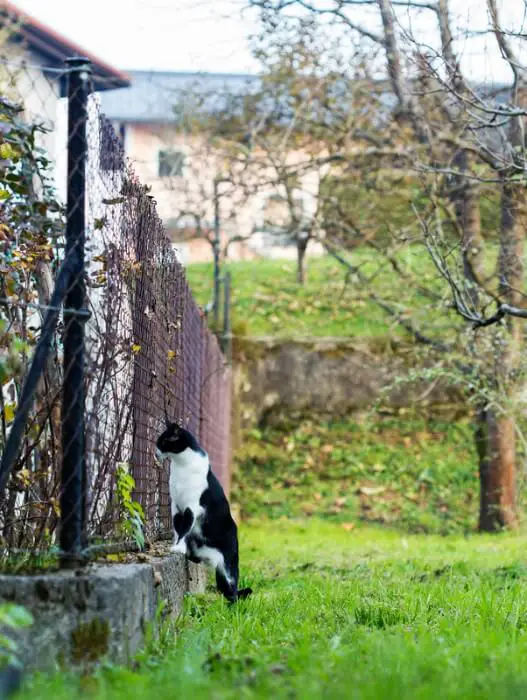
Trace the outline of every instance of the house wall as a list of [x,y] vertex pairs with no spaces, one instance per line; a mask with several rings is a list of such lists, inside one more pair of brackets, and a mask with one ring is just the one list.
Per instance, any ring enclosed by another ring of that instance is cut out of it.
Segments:
[[39,56],[32,52],[13,45],[4,45],[1,50],[8,62],[0,68],[0,82],[3,94],[9,99],[24,105],[24,115],[28,122],[42,124],[47,133],[37,133],[37,145],[43,149],[54,164],[51,172],[59,199],[65,201],[66,189],[67,156],[66,152],[67,138],[67,100],[60,98],[59,74],[45,75],[40,67],[41,63]]
[[[205,239],[190,239],[181,229],[194,229],[198,217],[203,230],[211,237],[214,225],[214,180],[222,170],[220,155],[204,138],[179,132],[171,125],[137,124],[126,124],[125,135],[125,149],[140,180],[151,187],[152,194],[156,200],[159,213],[165,224],[183,263],[212,261],[212,247]],[[257,232],[263,228],[266,201],[273,194],[282,194],[276,186],[258,187],[258,193],[247,198],[240,187],[235,187],[228,183],[219,183],[220,215],[220,239],[223,248],[233,236],[248,238],[243,242],[235,242],[229,246],[229,258],[235,260],[247,260],[262,257],[292,257],[296,255],[295,246],[273,245],[270,237]],[[159,152],[163,150],[181,151],[186,158],[182,176],[164,177],[159,175]],[[315,209],[319,183],[318,173],[308,172],[302,179],[300,188],[306,215],[312,215]],[[311,244],[309,254],[319,254],[323,252],[320,245]],[[291,153],[291,162],[301,159],[303,155]],[[243,177],[246,185],[250,176],[245,172]],[[272,172],[269,177],[264,179],[272,180]]]

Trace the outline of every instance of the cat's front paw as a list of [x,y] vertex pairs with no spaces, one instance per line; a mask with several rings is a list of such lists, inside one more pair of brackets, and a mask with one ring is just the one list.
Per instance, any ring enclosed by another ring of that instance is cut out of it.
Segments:
[[179,553],[186,554],[187,550],[186,543],[185,541],[179,541],[178,543],[174,542],[170,548],[170,552],[175,553]]

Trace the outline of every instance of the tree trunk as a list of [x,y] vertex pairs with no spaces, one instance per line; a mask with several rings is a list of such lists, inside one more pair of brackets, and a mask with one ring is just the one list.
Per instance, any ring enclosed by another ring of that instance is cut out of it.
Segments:
[[[481,230],[481,218],[478,186],[466,177],[463,186],[462,208],[460,214],[460,222],[462,226],[463,236],[462,242],[464,275],[469,288],[469,293],[474,304],[478,304],[478,282],[484,279],[483,262],[484,243]],[[468,161],[467,154],[463,153],[464,167],[468,169]]]
[[[475,437],[479,460],[480,496],[479,531],[494,532],[517,526],[516,507],[516,438],[514,417],[491,410],[480,410],[477,417]],[[512,191],[509,185],[505,183],[502,194],[502,214],[499,265],[500,295],[511,304],[519,305],[518,292],[523,286],[523,232],[521,194],[518,186]],[[464,274],[469,293],[474,304],[478,303],[478,283],[484,276],[482,264],[483,241],[481,231],[478,187],[461,176],[455,202],[457,218],[463,234],[463,254]],[[501,398],[503,404],[514,397],[514,372],[518,365],[521,336],[521,320],[511,318],[506,344],[497,344],[499,356],[494,359],[495,371],[491,381]],[[457,160],[460,170],[468,170],[469,160],[466,154],[460,154]],[[478,352],[476,338],[474,352]]]
[[[524,261],[523,263],[525,231],[527,220],[525,213],[525,184],[516,182],[504,182],[501,195],[501,224],[500,247],[498,263],[499,289],[500,297],[510,305],[523,306]],[[516,344],[520,343],[523,324],[521,320],[510,317],[508,321],[508,326]]]
[[480,197],[478,185],[464,174],[471,170],[471,156],[464,149],[455,154],[453,162],[459,173],[455,178],[454,188],[450,193],[450,199],[454,205],[457,224],[461,233],[464,278],[468,293],[473,303],[477,305],[479,296],[478,291],[479,282],[484,279],[483,263],[484,245],[481,228]]
[[[513,415],[488,411],[486,417],[486,459],[480,459],[480,475],[481,493],[479,530],[493,532],[505,527],[512,528],[517,527],[516,504],[516,441],[515,420]],[[524,273],[523,268],[525,225],[525,191],[523,185],[505,182],[502,189],[502,213],[500,247],[498,267],[500,298],[514,305],[521,305]],[[521,319],[510,317],[508,321],[508,335],[498,338],[493,383],[503,405],[513,400],[517,387],[515,375],[519,365],[523,326]]]
[[305,266],[305,258],[307,247],[307,241],[301,240],[297,240],[297,274],[296,278],[299,285],[304,285],[306,279]]
[[479,468],[480,480],[480,504],[479,531],[494,532],[507,528],[515,528],[518,524],[516,514],[516,439],[514,419],[509,416],[497,415],[494,411],[480,412],[478,419],[478,428],[476,432],[476,440],[480,462]]
[[[513,417],[480,407],[476,417],[475,441],[479,460],[480,499],[479,531],[493,532],[516,526],[516,437]],[[460,175],[456,179],[456,186],[452,196],[458,225],[462,234],[463,271],[468,294],[473,304],[477,307],[483,282],[485,276],[483,262],[484,243],[481,230],[481,217],[478,184],[463,174],[471,170],[473,155],[461,149],[454,157],[454,163]],[[450,25],[448,0],[438,0],[438,14],[443,54],[453,86],[458,92],[466,92],[467,88],[454,51]],[[511,251],[503,257],[504,253],[509,250],[511,221],[504,219],[504,211],[508,209],[503,198],[502,203],[502,216],[500,256],[500,281],[506,280],[512,272],[511,261],[515,254]],[[509,387],[508,380],[503,384],[496,375],[491,380],[497,389],[501,385],[507,394]],[[473,354],[481,353],[481,343],[474,337]],[[506,357],[497,358],[496,366]],[[518,277],[523,278],[521,269]]]

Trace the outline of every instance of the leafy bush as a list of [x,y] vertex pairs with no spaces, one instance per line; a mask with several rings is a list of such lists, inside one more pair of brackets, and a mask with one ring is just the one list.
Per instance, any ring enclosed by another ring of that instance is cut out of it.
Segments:
[[[43,311],[49,302],[55,276],[64,243],[64,213],[55,193],[51,177],[52,164],[43,149],[38,146],[39,138],[45,131],[43,126],[25,121],[22,108],[4,99],[0,99],[0,390],[0,452],[5,444],[8,430],[13,420],[17,402],[32,350],[38,341]],[[58,503],[53,492],[53,475],[51,467],[57,462],[60,431],[60,418],[56,404],[61,385],[60,370],[57,358],[60,351],[56,340],[51,350],[47,366],[36,396],[35,408],[30,414],[22,450],[13,472],[7,497],[2,504],[0,518],[8,526],[3,528],[5,546],[32,547],[36,536],[42,544],[56,525]],[[16,514],[25,511],[30,517],[17,520]],[[41,518],[38,528],[33,526],[37,518]]]

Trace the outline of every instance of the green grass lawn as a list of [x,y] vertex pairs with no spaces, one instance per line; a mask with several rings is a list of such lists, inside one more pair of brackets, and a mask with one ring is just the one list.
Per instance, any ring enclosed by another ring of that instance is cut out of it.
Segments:
[[478,505],[478,464],[470,421],[451,421],[402,416],[359,421],[353,418],[328,421],[306,419],[277,427],[248,431],[244,437],[243,446],[236,454],[232,497],[239,505],[243,517],[319,517],[338,522],[351,529],[361,521],[374,521],[410,532],[423,532],[444,534],[473,531],[477,525]]
[[[389,334],[402,336],[405,332],[381,309],[367,297],[371,290],[400,313],[412,316],[421,327],[433,335],[440,335],[460,321],[451,313],[437,312],[442,302],[432,301],[419,294],[412,285],[404,283],[386,264],[380,265],[379,257],[365,249],[352,253],[349,257],[355,265],[360,265],[363,273],[373,278],[367,289],[354,278],[346,282],[344,268],[329,257],[308,259],[308,280],[303,288],[295,282],[295,265],[294,261],[268,260],[231,263],[227,266],[232,275],[232,308],[234,331],[245,335],[272,335],[280,337],[315,336],[335,336],[373,338]],[[399,264],[410,275],[418,274],[419,281],[424,287],[434,289],[449,298],[443,283],[424,250],[417,248],[400,256]],[[187,274],[192,289],[199,303],[204,304],[211,300],[212,292],[212,266],[208,264],[195,264],[188,267]]]
[[474,534],[477,512],[477,479],[470,425],[401,415],[369,423],[343,419],[329,423],[303,421],[246,435],[245,447],[238,453],[233,495],[244,516],[240,527],[241,585],[252,585],[255,595],[230,608],[211,586],[205,594],[188,597],[181,618],[163,626],[161,634],[127,668],[106,662],[90,675],[41,675],[28,680],[20,700],[120,699],[127,700],[162,697],[203,699],[266,698],[286,699],[353,698],[362,700],[464,698],[517,700],[527,692],[527,534],[484,536]]
[[255,596],[231,608],[213,592],[187,599],[185,614],[139,657],[133,668],[105,666],[94,675],[80,679],[70,675],[37,678],[26,688],[23,699],[64,700],[82,696],[96,699],[193,698],[300,698],[354,698],[367,700],[456,698],[514,700],[527,694],[527,569],[525,536],[447,537],[399,534],[370,526],[347,532],[338,524],[314,518],[305,521],[255,520],[241,527],[241,556],[244,583],[252,584]]

